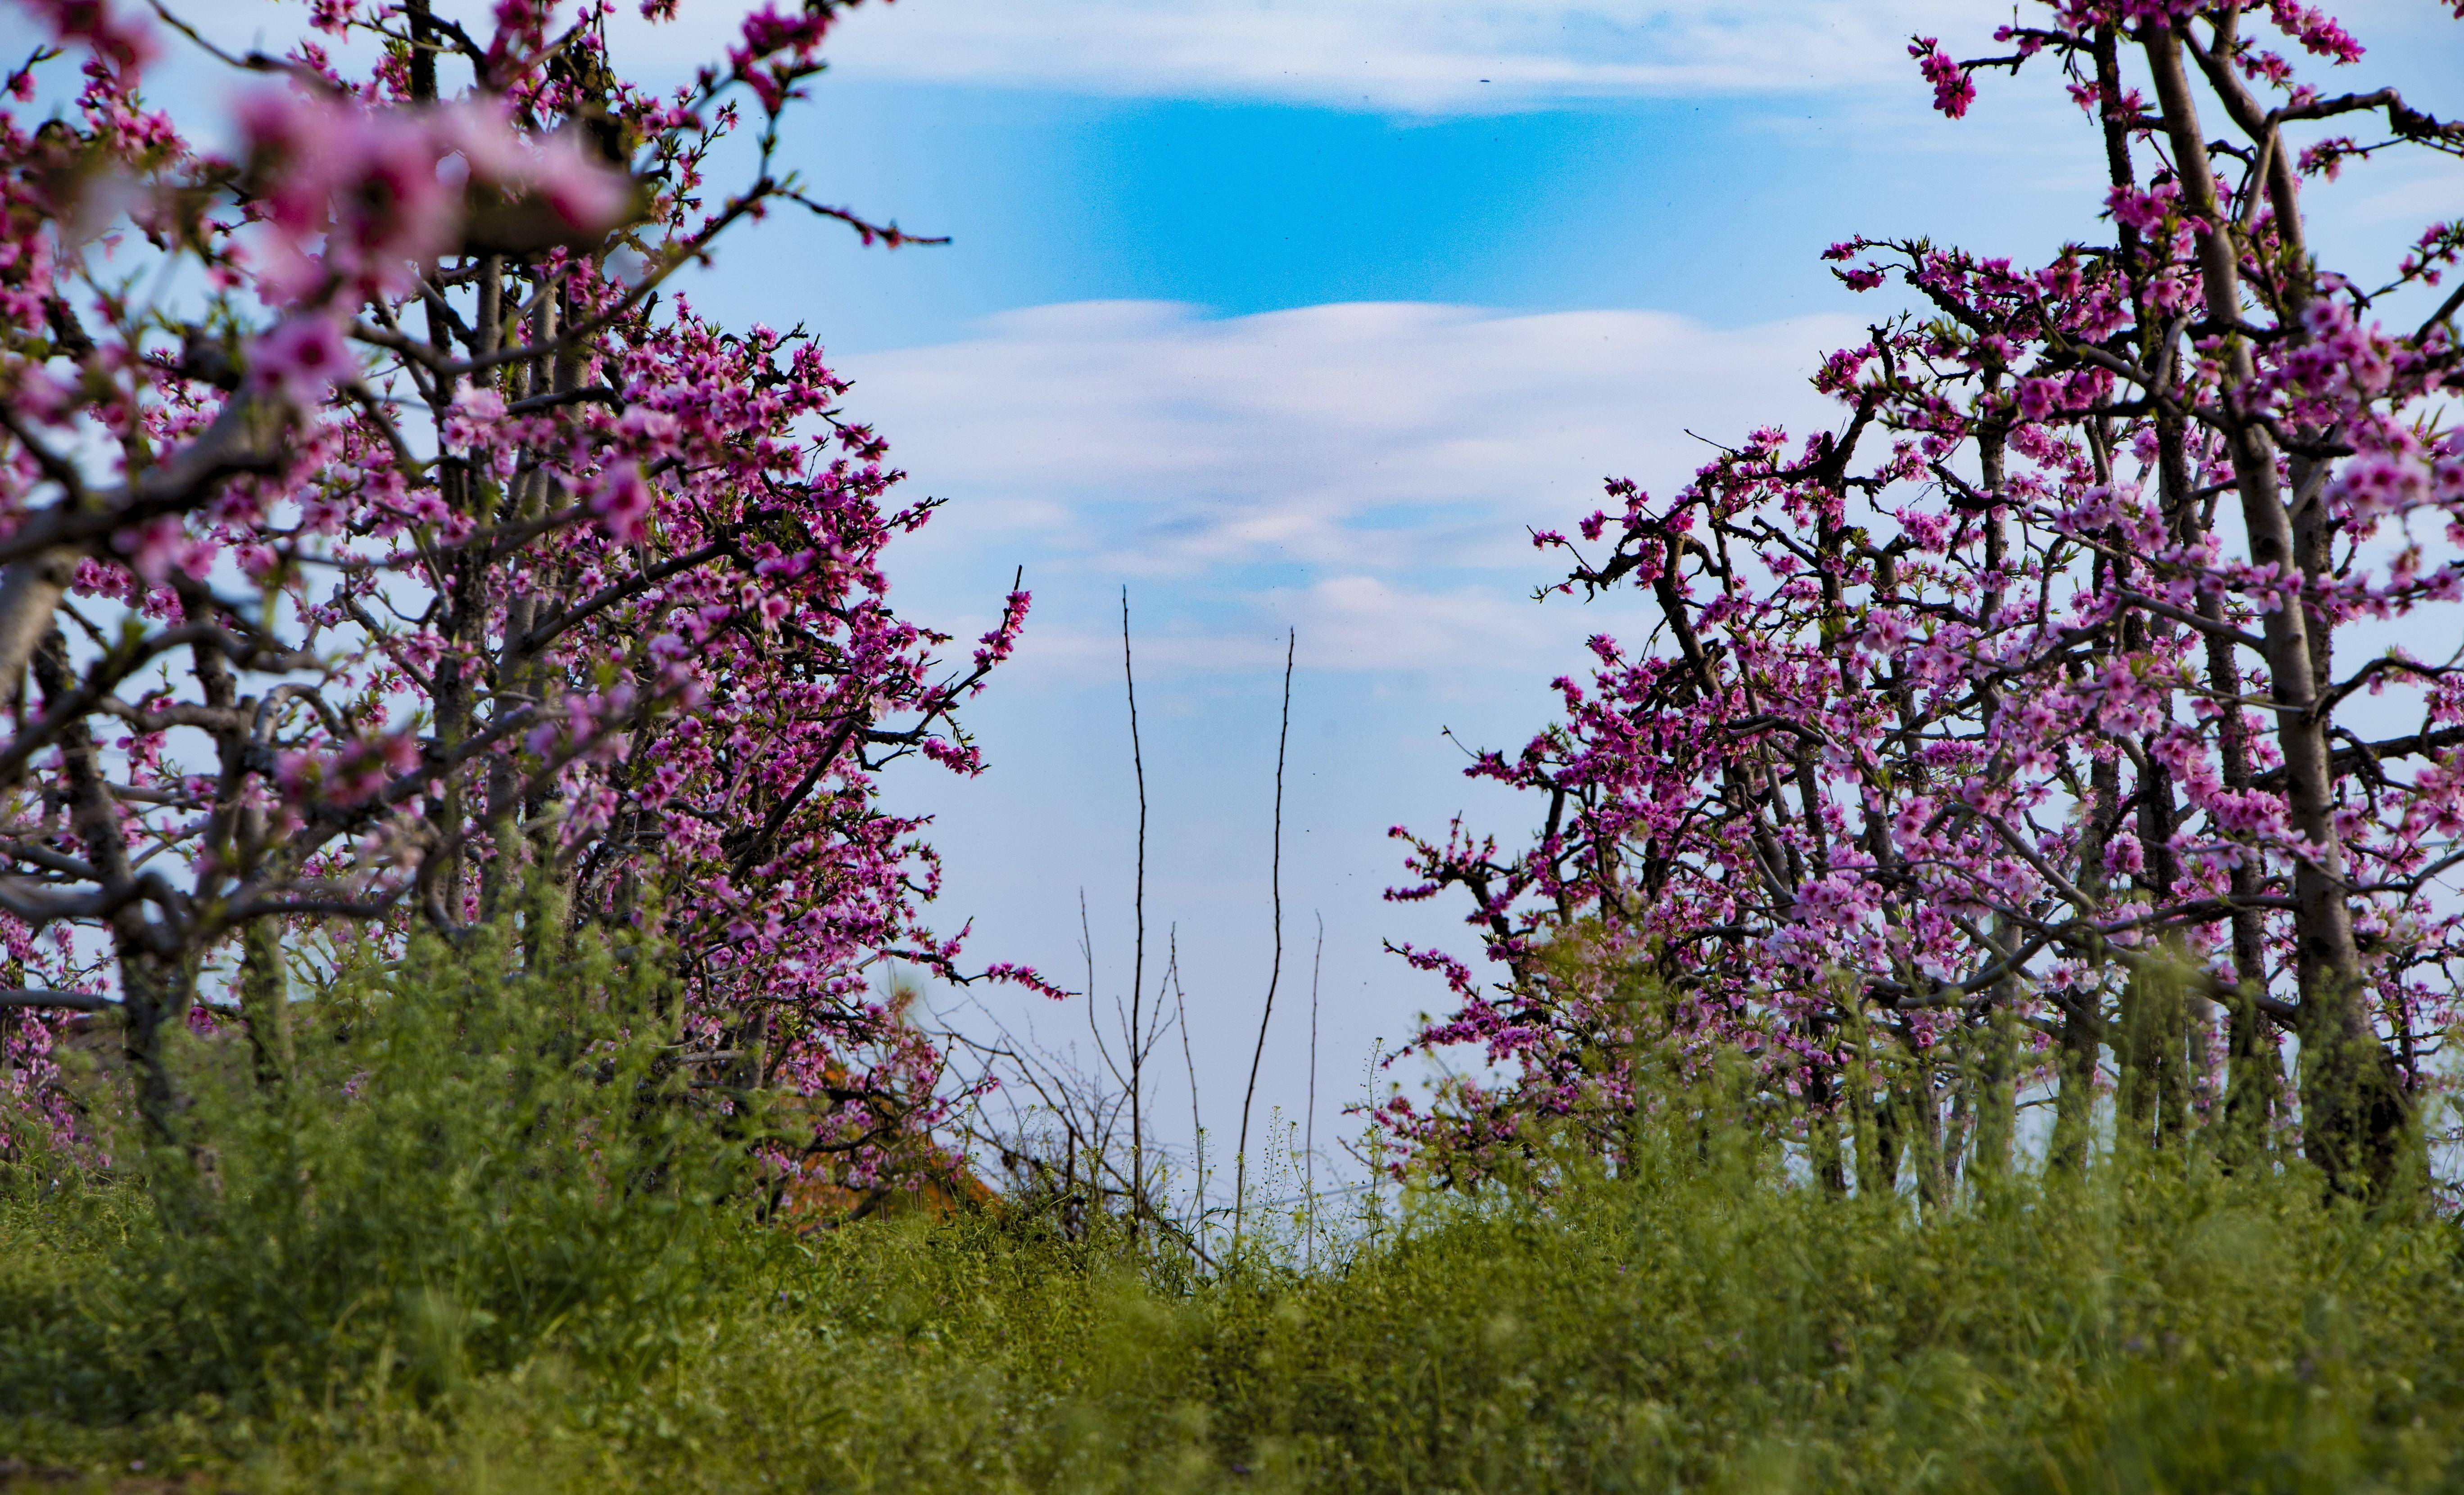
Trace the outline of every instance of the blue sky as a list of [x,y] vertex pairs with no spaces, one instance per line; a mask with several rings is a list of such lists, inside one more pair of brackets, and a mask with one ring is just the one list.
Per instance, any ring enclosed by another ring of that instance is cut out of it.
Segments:
[[[776,221],[735,242],[693,294],[728,318],[817,329],[858,383],[847,408],[878,424],[916,487],[948,505],[896,566],[902,606],[961,633],[982,627],[1017,566],[1038,597],[1025,646],[972,716],[993,768],[964,785],[925,769],[899,777],[892,793],[935,814],[949,870],[943,924],[973,922],[977,958],[1024,960],[1083,985],[1077,900],[1084,889],[1105,1005],[1128,983],[1133,800],[1117,648],[1120,588],[1136,609],[1150,806],[1149,930],[1179,926],[1200,1099],[1216,1146],[1228,1149],[1268,973],[1267,841],[1284,629],[1299,630],[1284,873],[1287,959],[1258,1104],[1297,1119],[1306,1091],[1309,944],[1326,919],[1317,1135],[1326,1149],[1379,1040],[1391,1046],[1444,992],[1384,954],[1385,939],[1466,943],[1456,907],[1395,907],[1378,896],[1400,873],[1389,824],[1437,830],[1458,809],[1511,845],[1533,813],[1461,779],[1461,740],[1511,747],[1549,719],[1551,676],[1579,668],[1584,635],[1645,627],[1633,605],[1529,602],[1550,572],[1524,534],[1586,513],[1612,472],[1665,492],[1701,460],[1705,437],[1830,418],[1802,384],[1819,357],[1886,308],[1839,289],[1815,256],[1853,232],[1913,233],[2024,257],[2092,231],[2101,181],[2095,141],[2049,77],[1989,80],[1969,121],[1934,118],[1903,49],[1911,31],[1976,55],[2009,6],[1953,0],[902,0],[855,13],[786,143],[815,194],[956,242],[885,254],[820,225]],[[2339,8],[2372,50],[2352,84],[2397,83],[2445,116],[2464,113],[2462,33],[2431,0],[2370,0]],[[2464,210],[2464,173],[2410,168],[2322,194],[2322,247],[2381,265],[2423,222]],[[716,53],[741,5],[687,0],[680,26],[627,42],[651,74]],[[1058,1046],[1086,1031],[1084,1005],[987,996],[997,1015]],[[189,8],[230,37],[295,29],[297,8],[224,0]],[[1186,1143],[1189,1110],[1175,1036],[1154,1105],[1167,1142]],[[953,993],[932,995],[957,1022],[985,1022]]]

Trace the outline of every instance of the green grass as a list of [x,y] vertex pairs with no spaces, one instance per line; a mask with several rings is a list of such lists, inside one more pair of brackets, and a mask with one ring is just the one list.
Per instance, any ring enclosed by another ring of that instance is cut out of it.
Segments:
[[[342,1105],[309,1072],[278,1107],[192,1077],[219,1147],[206,1163],[154,1163],[102,1178],[21,1167],[0,1191],[0,1455],[102,1488],[510,1490],[2048,1491],[2431,1490],[2464,1485],[2464,1238],[2446,1220],[2327,1204],[2300,1173],[2227,1177],[2194,1156],[2103,1158],[2085,1181],[2024,1179],[1921,1224],[1903,1200],[1836,1199],[1794,1183],[1768,1158],[1664,1139],[1626,1178],[1573,1177],[1546,1199],[1424,1198],[1307,1272],[1276,1242],[1217,1274],[1118,1239],[1067,1242],[1021,1215],[875,1220],[802,1236],[754,1223],[728,1199],[723,1154],[661,1120],[621,1024],[594,1029],[557,996],[471,979],[452,963],[351,1009],[349,1030],[301,1042],[359,1084]],[[532,1008],[556,1018],[534,1027],[485,1015]]]
[[1934,1224],[1723,1170],[1669,1169],[1578,1186],[1542,1207],[1433,1206],[1408,1228],[1314,1275],[1260,1264],[1199,1282],[1175,1264],[1134,1268],[1119,1241],[1066,1243],[992,1220],[876,1221],[803,1240],[753,1227],[710,1231],[691,1313],[634,1309],[632,1341],[548,1329],[511,1362],[439,1369],[436,1344],[258,1396],[248,1412],[216,1392],[156,1399],[78,1374],[77,1354],[109,1358],[165,1307],[91,1285],[148,1227],[125,1196],[13,1200],[0,1220],[3,1444],[28,1462],[102,1470],[203,1468],[234,1487],[499,1489],[1292,1490],[2411,1490],[2452,1486],[2464,1427],[2455,1342],[2464,1308],[2454,1229],[2443,1223],[2371,1223],[2291,1185],[2119,1176],[2079,1191],[2033,1185]]

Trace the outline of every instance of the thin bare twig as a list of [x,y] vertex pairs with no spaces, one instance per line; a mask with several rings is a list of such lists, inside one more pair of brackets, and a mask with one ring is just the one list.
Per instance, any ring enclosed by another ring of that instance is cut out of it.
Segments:
[[1243,1109],[1236,1169],[1233,1242],[1236,1250],[1241,1237],[1245,1198],[1246,1139],[1263,1052],[1279,978],[1283,949],[1280,883],[1280,848],[1285,768],[1288,737],[1290,692],[1297,630],[1287,630],[1287,650],[1276,770],[1270,861],[1270,887],[1273,913],[1273,959]]
[[1317,934],[1312,964],[1307,1109],[1305,1114],[1305,1193],[1309,1199],[1309,1223],[1305,1245],[1305,1265],[1313,1261],[1313,1246],[1316,1230],[1316,1192],[1314,1186],[1314,1126],[1319,1024],[1319,995],[1324,939],[1323,912],[1316,912]]
[[[1143,1017],[1144,884],[1148,810],[1135,703],[1128,588],[1122,587],[1122,617],[1125,684],[1138,811],[1133,904],[1134,923],[1133,969],[1130,1009],[1130,1097],[1133,1192],[1142,1203],[1145,1187],[1142,1066],[1148,1044]],[[1133,1211],[1131,1227],[1133,1242],[1138,1235],[1138,1215]]]
[[1164,979],[1171,987],[1175,995],[1176,1019],[1180,1030],[1191,1102],[1196,1177],[1193,1213],[1196,1225],[1202,1228],[1206,1214],[1205,1198],[1204,1132],[1199,1105],[1199,1094],[1186,1016],[1185,998],[1177,969],[1177,923],[1168,932],[1168,962]]

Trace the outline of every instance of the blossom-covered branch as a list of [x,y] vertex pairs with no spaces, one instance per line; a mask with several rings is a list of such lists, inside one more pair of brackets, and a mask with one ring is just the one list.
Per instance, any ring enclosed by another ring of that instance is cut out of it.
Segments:
[[[23,0],[49,40],[10,84],[44,120],[0,120],[0,695],[14,714],[0,758],[0,907],[13,986],[121,1011],[144,1114],[168,1132],[176,1110],[160,1046],[222,971],[269,1073],[282,1067],[285,941],[316,928],[385,934],[518,916],[538,956],[583,923],[652,930],[673,954],[683,1051],[735,1054],[747,1084],[816,1095],[814,1146],[862,1175],[885,1133],[936,1115],[938,1059],[869,991],[886,956],[957,975],[957,946],[919,922],[938,876],[919,821],[880,806],[874,772],[911,750],[967,774],[981,767],[954,713],[1014,647],[1029,599],[1017,588],[967,666],[938,663],[946,638],[891,611],[881,555],[934,506],[894,507],[883,441],[838,409],[847,387],[803,329],[725,328],[699,313],[674,277],[776,205],[823,212],[891,247],[920,240],[820,203],[776,162],[782,120],[815,74],[838,4],[750,15],[723,59],[664,96],[616,76],[605,44],[608,6],[506,0],[484,36],[413,0],[324,0],[289,52],[222,59],[245,71],[233,160],[197,149],[143,91],[163,28],[125,5]],[[706,173],[723,140],[749,129],[758,143],[745,187],[716,194]],[[11,1019],[12,1074],[41,1079],[45,1028]],[[373,43],[374,66],[350,77],[334,58],[344,42]],[[184,266],[204,283],[187,299],[146,290]]]

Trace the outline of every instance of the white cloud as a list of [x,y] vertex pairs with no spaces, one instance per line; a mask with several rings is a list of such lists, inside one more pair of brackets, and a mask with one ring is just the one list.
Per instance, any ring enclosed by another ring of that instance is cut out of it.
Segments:
[[[1644,97],[1706,94],[1832,94],[1882,87],[1922,103],[1923,91],[1904,51],[1910,33],[1938,34],[1962,56],[1995,50],[1990,33],[2011,11],[1968,0],[876,0],[847,14],[828,47],[832,66],[852,77],[1144,97],[1266,99],[1407,113],[1475,113]],[[627,3],[613,13],[620,64],[644,76],[677,78],[721,56],[756,0],[683,0],[678,21],[651,27]],[[2374,50],[2371,67],[2410,65],[2434,79],[2452,67],[2455,28],[2421,0],[2348,0],[2335,9]],[[226,46],[280,45],[301,31],[304,7],[255,0],[198,0],[180,8],[185,18]],[[489,0],[438,0],[438,12],[485,33]]]
[[[1838,418],[1804,383],[1822,353],[1859,336],[1852,319],[1823,316],[1724,331],[1663,313],[1613,310],[1525,315],[1415,303],[1336,304],[1221,319],[1174,304],[1108,302],[1045,307],[996,317],[965,342],[848,359],[850,412],[878,426],[917,488],[952,501],[941,519],[906,549],[908,573],[927,588],[1008,556],[1090,598],[1126,577],[1161,601],[1157,663],[1262,668],[1258,622],[1300,618],[1321,662],[1371,669],[1476,665],[1525,668],[1560,652],[1582,609],[1531,609],[1520,600],[1551,564],[1529,548],[1526,527],[1564,528],[1600,502],[1603,477],[1627,474],[1664,495],[1710,455],[1687,430],[1720,441],[1772,422],[1802,429]],[[1103,623],[1065,614],[1040,626],[1046,660],[1111,658]]]
[[859,12],[847,22],[837,55],[849,73],[1136,94],[1260,97],[1430,112],[1509,107],[1540,101],[1722,91],[1826,90],[1904,77],[1907,31],[1974,18],[1974,8],[1948,0],[1492,0],[1440,4],[1375,0],[907,0],[875,13]]
[[[1583,635],[1596,630],[1608,609],[1589,613],[1570,605],[1543,610],[1511,585],[1473,584],[1441,587],[1414,579],[1346,573],[1296,587],[1267,586],[1230,595],[1252,627],[1226,629],[1217,619],[1191,618],[1170,591],[1137,588],[1139,640],[1137,650],[1139,672],[1272,673],[1286,661],[1284,627],[1293,629],[1296,666],[1301,670],[1419,673],[1438,670],[1452,677],[1491,671],[1529,675],[1565,667]],[[1037,624],[1029,635],[1029,663],[1078,676],[1110,679],[1119,671],[1120,646],[1117,613],[1093,627],[1082,620]]]
[[[1984,39],[1994,18],[1967,0],[876,0],[847,14],[828,46],[832,65],[851,76],[1139,96],[1264,99],[1414,112],[1483,111],[1577,100],[1710,92],[1827,91],[1882,81],[1911,86],[1903,43],[1912,29]],[[643,74],[678,76],[720,56],[759,0],[683,0],[676,21],[651,26],[629,2],[612,16],[620,63]],[[182,15],[226,47],[280,43],[303,31],[305,7],[256,0],[191,0]],[[437,12],[486,35],[490,0],[437,0]]]
[[[1712,93],[1833,93],[1881,86],[1923,97],[1904,48],[1911,33],[1938,34],[1962,56],[1996,51],[1991,32],[2013,11],[1969,0],[900,0],[850,11],[832,42],[833,64],[852,76],[1135,96],[1259,99],[1411,113],[1473,113],[1605,99]],[[2400,48],[2439,33],[2424,25],[2418,0],[2351,0],[2338,8],[2367,42]],[[744,8],[740,0],[686,0],[684,28],[700,33],[687,52],[707,53]],[[644,57],[673,57],[674,40],[644,46]]]
[[[1257,98],[1411,112],[1476,112],[1621,98],[1715,93],[1827,93],[1882,85],[1920,93],[1905,49],[1911,33],[1938,34],[1961,56],[1993,52],[1992,28],[2012,19],[2013,8],[1964,0],[905,0],[854,12],[844,25],[836,56],[851,74],[1135,95]],[[2416,0],[2350,0],[2336,8],[2365,42],[2397,54],[2425,42],[2453,51],[2452,28]]]
[[1463,586],[1442,591],[1400,585],[1382,577],[1340,574],[1303,589],[1266,593],[1258,600],[1265,611],[1288,616],[1310,642],[1305,662],[1312,667],[1355,670],[1418,670],[1441,661],[1454,670],[1528,669],[1559,643],[1566,627],[1595,621],[1546,615],[1513,591],[1492,586]]

